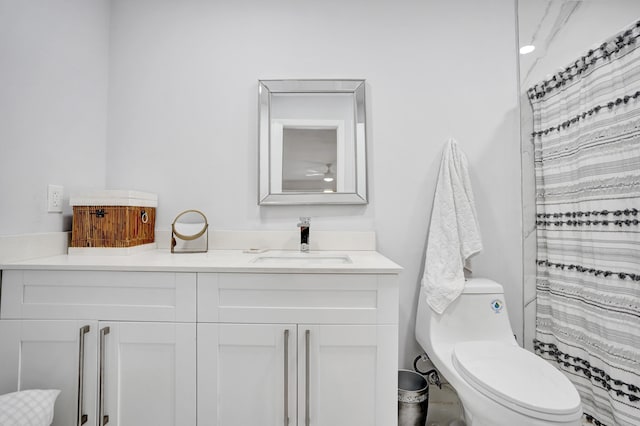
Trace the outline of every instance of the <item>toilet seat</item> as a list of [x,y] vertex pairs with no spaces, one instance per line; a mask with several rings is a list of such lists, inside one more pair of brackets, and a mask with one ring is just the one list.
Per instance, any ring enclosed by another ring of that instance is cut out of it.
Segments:
[[555,415],[570,415],[581,409],[580,397],[571,383],[565,376],[546,361],[514,344],[496,341],[468,341],[455,344],[452,357],[454,367],[463,378],[474,388],[497,402],[528,415],[538,415],[542,418]]

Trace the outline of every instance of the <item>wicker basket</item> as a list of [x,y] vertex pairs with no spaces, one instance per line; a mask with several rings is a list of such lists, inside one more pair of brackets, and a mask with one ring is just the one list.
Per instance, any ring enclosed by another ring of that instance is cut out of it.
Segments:
[[70,201],[73,208],[73,221],[70,247],[79,248],[99,247],[104,248],[127,248],[155,243],[155,222],[157,199],[156,195],[130,191],[102,191],[73,197]]
[[155,208],[151,207],[117,206],[73,206],[73,219],[71,247],[131,247],[146,244],[154,243],[155,239],[154,233],[155,227]]

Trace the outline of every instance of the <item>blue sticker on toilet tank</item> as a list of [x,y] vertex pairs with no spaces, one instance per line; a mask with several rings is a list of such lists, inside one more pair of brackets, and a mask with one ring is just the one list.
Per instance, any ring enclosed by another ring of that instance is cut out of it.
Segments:
[[504,302],[498,299],[494,299],[491,303],[491,307],[495,314],[496,313],[497,314],[501,312],[504,306]]

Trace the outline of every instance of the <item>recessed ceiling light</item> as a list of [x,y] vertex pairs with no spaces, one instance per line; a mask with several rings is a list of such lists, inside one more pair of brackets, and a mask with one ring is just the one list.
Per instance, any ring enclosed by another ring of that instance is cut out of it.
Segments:
[[535,46],[533,45],[524,45],[526,46],[522,46],[519,51],[522,55],[530,53],[534,51],[535,50]]
[[322,179],[326,182],[331,182],[335,179],[334,178],[328,175],[324,175],[326,176]]

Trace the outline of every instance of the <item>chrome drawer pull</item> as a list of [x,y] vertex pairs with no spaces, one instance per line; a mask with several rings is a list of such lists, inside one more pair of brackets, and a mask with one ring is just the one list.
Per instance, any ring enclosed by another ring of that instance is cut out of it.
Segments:
[[84,363],[85,341],[85,336],[90,330],[90,325],[85,325],[79,329],[79,337],[78,370],[78,387],[77,410],[77,426],[81,426],[88,421],[88,415],[83,413],[84,409]]
[[289,390],[289,386],[288,382],[289,378],[288,371],[288,366],[289,362],[288,358],[289,330],[285,328],[284,333],[284,426],[289,426],[289,415],[288,417],[289,410],[288,406]]
[[305,365],[305,425],[308,426],[310,425],[310,396],[309,398],[310,390],[310,330],[305,330],[305,351],[306,349],[305,360],[306,364]]
[[110,327],[105,327],[100,330],[100,342],[99,369],[99,407],[98,411],[99,419],[99,426],[105,426],[109,421],[109,416],[104,414],[104,369],[105,355],[104,357],[105,349],[105,337],[110,331]]

